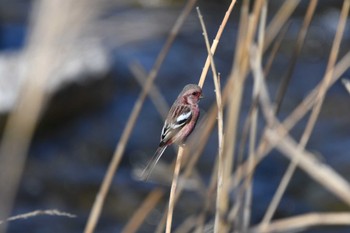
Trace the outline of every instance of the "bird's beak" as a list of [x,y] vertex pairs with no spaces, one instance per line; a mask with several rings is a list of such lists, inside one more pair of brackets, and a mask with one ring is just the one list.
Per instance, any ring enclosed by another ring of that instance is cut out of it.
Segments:
[[199,98],[201,99],[205,97],[204,96],[202,93]]

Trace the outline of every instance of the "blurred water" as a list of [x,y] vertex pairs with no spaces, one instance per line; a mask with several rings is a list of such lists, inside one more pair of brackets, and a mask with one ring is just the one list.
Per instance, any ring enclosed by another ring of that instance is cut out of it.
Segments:
[[[56,95],[47,110],[33,140],[13,215],[39,209],[57,209],[78,215],[73,219],[43,216],[15,222],[9,225],[9,232],[81,232],[88,216],[92,204],[109,162],[134,103],[140,91],[140,87],[133,78],[128,67],[131,62],[138,61],[149,71],[165,40],[164,36],[127,44],[112,51],[114,65],[104,78],[66,88]],[[141,163],[151,155],[157,146],[162,125],[162,121],[150,100],[146,100],[125,152],[120,168],[116,175],[96,232],[119,232],[147,194],[156,184],[140,182],[133,179],[131,170],[135,164]],[[350,97],[339,82],[329,92],[316,127],[307,148],[317,154],[346,178],[350,177],[349,169],[350,161],[348,154],[350,147],[349,127],[350,123]],[[334,29],[334,12],[338,13],[337,9],[331,8],[318,14],[313,22],[308,38],[319,43],[306,43],[302,56],[298,62],[280,115],[284,119],[289,113],[321,79],[325,69]],[[194,31],[181,33],[172,48],[159,74],[156,83],[170,104],[185,84],[196,83],[206,57],[206,52],[199,25]],[[284,217],[314,211],[347,210],[349,209],[312,180],[304,172],[298,170],[287,191],[276,213],[276,217]],[[254,177],[253,224],[260,221],[289,161],[274,151],[259,166]],[[302,18],[295,17],[269,77],[270,89],[274,96],[280,77],[284,75]],[[225,32],[220,42],[216,56],[216,63],[224,84],[232,64],[233,47],[237,30],[238,10],[236,16]],[[0,21],[0,50],[19,49],[23,44],[26,28],[24,24],[13,24]],[[187,191],[175,211],[175,225],[179,224],[183,213],[196,213],[201,207],[196,191]],[[209,28],[209,33],[212,38],[226,9],[222,6],[209,4],[202,9]],[[209,177],[214,159],[216,148],[216,135],[210,139],[206,149],[199,162],[199,167],[203,177]],[[204,87],[205,98],[201,103],[203,115],[215,101],[214,87],[209,76]],[[140,232],[152,232],[160,217],[168,198],[164,198]],[[310,233],[339,233],[350,232],[349,228],[333,228],[329,227],[304,231]],[[242,113],[246,115],[250,102],[252,79],[248,78]],[[291,133],[298,140],[304,129],[306,118]],[[174,157],[174,151],[169,149],[162,160],[168,162]],[[342,53],[348,51],[350,40],[343,40]],[[169,187],[161,185],[168,192]],[[348,28],[346,38],[350,36]]]

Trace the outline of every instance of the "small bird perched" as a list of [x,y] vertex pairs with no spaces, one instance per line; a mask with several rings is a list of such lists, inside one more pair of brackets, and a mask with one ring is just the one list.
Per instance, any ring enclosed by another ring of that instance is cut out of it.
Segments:
[[158,148],[148,164],[144,170],[141,176],[144,179],[148,179],[149,175],[167,147],[168,146],[174,143],[179,145],[184,143],[186,139],[191,133],[195,127],[199,116],[200,112],[198,105],[199,100],[203,98],[202,93],[202,88],[195,84],[187,84],[183,89],[173,104],[168,114],[161,132],[160,142]]

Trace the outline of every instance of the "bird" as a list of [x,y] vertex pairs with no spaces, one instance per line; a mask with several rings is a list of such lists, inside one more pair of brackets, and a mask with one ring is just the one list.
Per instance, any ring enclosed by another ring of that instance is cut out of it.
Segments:
[[180,145],[184,144],[188,136],[191,134],[195,127],[200,114],[200,112],[198,104],[201,98],[203,98],[202,92],[202,88],[195,84],[187,84],[183,89],[174,102],[172,106],[169,111],[161,131],[160,142],[156,151],[141,174],[141,178],[144,180],[148,179],[153,169],[157,163],[167,147],[172,144]]

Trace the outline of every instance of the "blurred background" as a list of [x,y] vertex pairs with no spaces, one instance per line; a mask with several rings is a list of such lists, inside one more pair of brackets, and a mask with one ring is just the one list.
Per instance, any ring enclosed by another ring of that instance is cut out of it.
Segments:
[[[49,58],[53,65],[45,86],[46,97],[45,106],[31,141],[22,177],[11,216],[39,209],[57,209],[77,215],[77,218],[41,216],[9,223],[8,232],[82,232],[94,200],[114,151],[135,102],[141,90],[141,86],[130,70],[132,64],[139,63],[148,73],[151,68],[185,2],[170,0],[125,1],[121,0],[77,1],[59,9],[55,15],[45,15],[39,1],[21,0],[0,0],[0,128],[3,133],[8,115],[14,108],[21,89],[25,84],[26,71],[44,68],[35,66],[28,52],[45,46],[45,38],[30,36],[36,22],[44,17],[49,29],[51,24],[59,28],[52,43],[60,48]],[[167,191],[162,201],[147,219],[139,232],[153,232],[167,203],[171,170],[168,180],[142,182],[135,179],[134,170],[145,165],[157,147],[163,120],[148,97],[143,107],[127,146],[102,212],[96,232],[120,232],[147,194],[155,187],[160,187]],[[290,113],[323,77],[337,25],[342,2],[337,0],[321,0],[318,5],[283,103],[280,116],[281,120]],[[327,96],[314,132],[307,147],[350,181],[350,97],[340,82],[332,87]],[[207,54],[197,14],[192,10],[168,54],[155,82],[168,104],[172,103],[185,84],[198,82]],[[313,211],[348,210],[347,206],[302,172],[298,170],[288,188],[274,218],[280,218]],[[258,166],[254,179],[253,213],[252,224],[260,221],[289,161],[275,151]],[[293,52],[297,36],[309,1],[301,1],[293,14],[287,31],[268,78],[271,96],[274,96],[281,77],[285,72]],[[241,0],[236,5],[219,44],[215,57],[217,69],[221,74],[221,82],[225,83],[231,69],[238,28]],[[201,0],[196,3],[200,7],[207,26],[210,41],[213,39],[230,2]],[[174,227],[183,221],[182,216],[201,210],[200,196],[196,190],[187,189],[183,194],[174,214]],[[197,165],[205,182],[209,182],[217,147],[216,129]],[[203,118],[215,100],[214,85],[209,76],[203,88],[205,97],[200,104]],[[252,78],[248,77],[242,107],[242,125],[250,105]],[[350,232],[350,228],[343,227],[333,228],[313,228],[304,232],[337,233]],[[350,28],[347,23],[339,57],[349,51]],[[268,10],[268,22],[284,1],[270,0]],[[164,163],[169,164],[175,156],[175,150],[168,149],[161,160],[159,167]],[[292,130],[292,136],[299,138],[305,127],[305,119]],[[55,24],[56,17],[67,21]],[[343,77],[350,76],[348,71]]]

